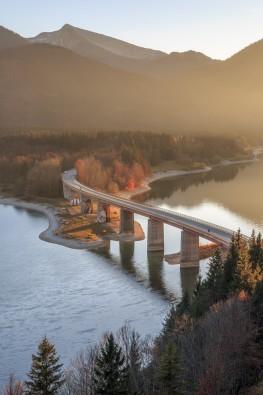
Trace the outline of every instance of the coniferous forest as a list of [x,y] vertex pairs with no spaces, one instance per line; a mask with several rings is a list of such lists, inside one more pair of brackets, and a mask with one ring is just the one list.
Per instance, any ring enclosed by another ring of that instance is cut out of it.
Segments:
[[187,394],[203,395],[218,394],[257,394],[256,384],[262,379],[263,355],[263,243],[261,234],[256,235],[254,231],[249,239],[245,238],[239,230],[233,236],[226,258],[222,258],[221,253],[218,249],[210,260],[208,272],[205,280],[199,276],[192,296],[185,292],[178,304],[172,306],[163,324],[162,330],[155,338],[143,337],[128,325],[124,325],[117,333],[104,333],[97,345],[84,347],[67,367],[61,365],[54,346],[45,336],[40,342],[37,354],[32,356],[32,364],[29,368],[28,379],[24,383],[17,381],[11,376],[3,391],[4,395],[13,394],[19,395],[30,394],[92,395],[101,394],[150,394],[154,395]]

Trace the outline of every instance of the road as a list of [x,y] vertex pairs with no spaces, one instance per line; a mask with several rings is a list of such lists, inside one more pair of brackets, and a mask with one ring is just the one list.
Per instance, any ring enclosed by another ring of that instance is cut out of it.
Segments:
[[142,204],[123,198],[97,191],[82,184],[76,180],[76,170],[71,170],[63,173],[62,178],[63,183],[73,191],[88,197],[97,199],[114,206],[152,219],[178,228],[185,231],[196,234],[203,238],[213,242],[221,244],[228,247],[232,237],[235,232],[231,230],[206,221],[195,218],[169,210]]

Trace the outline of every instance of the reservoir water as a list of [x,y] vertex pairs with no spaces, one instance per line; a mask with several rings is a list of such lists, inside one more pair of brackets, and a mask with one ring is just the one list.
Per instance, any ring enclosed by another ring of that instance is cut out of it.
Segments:
[[[108,330],[115,331],[127,321],[143,335],[147,334],[156,335],[161,328],[163,319],[169,308],[170,303],[180,298],[183,288],[193,289],[196,276],[200,272],[204,276],[207,269],[208,260],[200,261],[200,269],[188,269],[180,270],[180,265],[170,265],[164,261],[161,253],[147,254],[146,240],[133,243],[111,242],[105,247],[96,251],[74,250],[41,241],[38,236],[48,225],[47,219],[38,213],[7,206],[0,205],[0,238],[1,242],[0,257],[0,390],[11,372],[18,378],[24,379],[31,366],[31,355],[37,351],[37,346],[45,334],[54,343],[65,367],[81,348],[88,344],[97,342],[101,333]],[[143,196],[136,198],[149,204],[171,209],[210,221],[235,230],[240,227],[242,232],[250,235],[253,228],[258,231],[263,231],[263,189],[262,185],[263,161],[259,161],[249,164],[222,166],[206,173],[185,176],[159,181],[152,184],[152,190]],[[178,252],[180,245],[180,231],[165,225],[165,253]],[[147,235],[147,218],[136,216],[138,220]]]

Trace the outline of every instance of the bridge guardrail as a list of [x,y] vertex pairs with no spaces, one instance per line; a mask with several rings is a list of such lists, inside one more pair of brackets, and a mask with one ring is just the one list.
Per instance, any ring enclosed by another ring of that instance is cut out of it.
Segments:
[[[71,179],[66,179],[65,174],[64,173],[62,177],[64,183],[70,188],[80,193],[86,193],[96,198],[99,198],[107,200],[112,204],[116,204],[122,208],[124,202],[126,207],[135,210],[139,214],[145,215],[151,217],[156,215],[160,217],[161,215],[166,213],[172,216],[171,220],[178,223],[180,227],[184,227],[182,223],[177,222],[177,218],[180,219],[195,222],[196,224],[205,225],[205,227],[211,230],[217,230],[223,232],[230,237],[236,232],[222,226],[211,223],[210,222],[170,210],[134,202],[130,200],[125,198],[121,198],[116,196],[97,191],[89,187],[82,184],[76,180],[75,176],[72,172]],[[196,232],[198,231],[206,235],[208,234],[204,230],[197,226],[196,227],[191,224],[187,223],[187,227]],[[221,241],[224,240],[229,242],[229,240],[223,236],[213,234],[213,238],[216,238]],[[170,222],[168,217],[163,217],[164,222]],[[246,236],[243,236],[247,239],[250,239]],[[75,186],[71,184],[75,184]]]

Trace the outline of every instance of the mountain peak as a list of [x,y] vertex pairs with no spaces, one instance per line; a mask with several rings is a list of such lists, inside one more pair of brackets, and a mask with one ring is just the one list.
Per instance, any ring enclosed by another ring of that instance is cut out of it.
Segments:
[[71,25],[67,23],[65,24],[64,24],[60,30],[60,31],[74,29],[74,26]]

